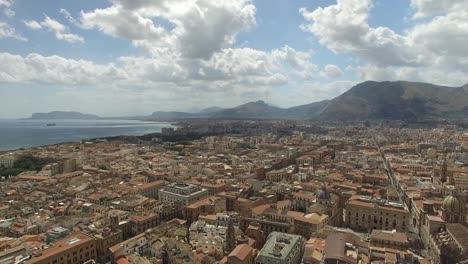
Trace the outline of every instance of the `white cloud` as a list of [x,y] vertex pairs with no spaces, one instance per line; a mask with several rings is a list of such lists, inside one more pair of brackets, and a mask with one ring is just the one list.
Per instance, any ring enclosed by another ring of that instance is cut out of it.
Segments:
[[15,16],[15,12],[11,9],[7,8],[4,10],[4,14],[8,17],[11,18]]
[[[414,18],[426,17],[426,20],[416,21],[414,26],[405,30],[402,35],[387,27],[371,27],[368,22],[369,16],[372,6],[372,0],[338,0],[336,4],[324,8],[320,7],[311,12],[302,7],[300,11],[307,22],[300,27],[305,31],[309,32],[316,36],[321,44],[336,53],[345,53],[355,55],[365,62],[365,66],[359,64],[357,68],[363,78],[391,79],[398,78],[416,79],[422,81],[436,80],[443,83],[461,84],[464,78],[453,80],[453,72],[468,72],[468,51],[465,47],[468,42],[468,10],[465,6],[468,2],[459,0],[447,1],[412,0],[411,5],[415,12]],[[442,78],[433,78],[429,73],[436,74]]]
[[[0,81],[14,83],[42,82],[61,85],[76,85],[85,84],[108,85],[112,84],[120,87],[154,89],[167,89],[167,87],[182,91],[190,86],[191,90],[224,92],[226,90],[234,90],[240,94],[250,92],[257,89],[266,92],[276,86],[286,85],[292,77],[290,73],[295,71],[300,72],[311,65],[304,61],[304,54],[289,47],[284,47],[270,52],[260,51],[248,48],[228,48],[216,53],[208,60],[181,58],[175,59],[170,55],[158,58],[138,57],[120,57],[115,64],[98,65],[90,61],[68,59],[57,56],[44,57],[38,54],[31,54],[25,57],[2,52],[0,58],[0,64],[5,66],[0,68]],[[286,49],[291,55],[283,56]]]
[[23,21],[23,22],[27,27],[31,29],[36,30],[42,29],[42,27],[40,23],[36,21],[32,20],[28,21]]
[[318,69],[317,65],[311,63],[312,51],[304,52],[297,51],[287,45],[283,47],[272,51],[272,54],[276,60],[277,60],[291,68],[294,75],[298,76],[302,79],[307,80],[312,79],[316,73]]
[[62,8],[61,10],[60,8],[60,14],[62,14],[71,24],[76,26],[80,26],[79,22],[77,21],[76,20],[66,9]]
[[385,27],[371,28],[368,23],[369,13],[372,6],[370,0],[338,0],[336,5],[332,5],[324,8],[320,7],[311,12],[304,8],[300,8],[300,12],[309,23],[301,26],[304,31],[310,32],[317,36],[322,45],[337,53],[340,52],[351,52],[365,59],[380,65],[417,65],[421,63],[421,59],[415,54],[410,52],[406,52],[409,44],[406,38]]
[[321,75],[327,78],[338,78],[342,76],[343,74],[343,72],[337,65],[329,64],[327,65],[326,65],[323,72],[321,72]]
[[89,29],[97,29],[111,36],[130,40],[136,46],[144,48],[151,54],[157,56],[168,51],[189,58],[198,58],[209,59],[212,54],[235,43],[237,33],[253,28],[256,24],[255,16],[256,10],[254,5],[248,0],[225,0],[219,1],[201,0],[197,1],[191,0],[171,1],[167,0],[155,1],[141,1],[114,0],[110,7],[87,12],[82,12],[80,20],[83,27]]
[[58,56],[50,56],[46,57],[41,55],[32,53],[25,57],[20,56],[7,53],[0,53],[0,82],[7,83],[43,83],[59,85],[96,84],[103,82],[111,83],[115,80],[122,79],[120,71],[112,65],[99,65],[89,61],[68,59]]
[[15,13],[11,7],[13,6],[13,0],[0,0],[0,8],[4,8],[3,12],[5,15],[6,16],[10,18],[15,16]]
[[464,0],[411,0],[411,7],[414,9],[415,13],[413,17],[414,19],[418,19],[432,16],[437,15],[444,15],[451,12],[462,10],[468,10],[468,1]]
[[[140,57],[120,57],[115,63],[103,64],[97,64],[90,61],[68,59],[58,56],[44,56],[37,54],[30,54],[24,57],[7,53],[0,53],[0,83],[5,86],[9,84],[28,85],[43,85],[63,88],[63,90],[77,94],[94,94],[98,96],[113,95],[131,96],[137,98],[144,97],[145,104],[158,103],[160,109],[174,109],[175,103],[183,101],[186,105],[208,105],[214,101],[222,102],[228,105],[233,105],[260,98],[266,98],[271,95],[274,88],[289,83],[289,76],[284,70],[283,62],[273,56],[273,52],[265,52],[247,48],[237,49],[230,48],[214,54],[210,60],[188,59],[173,61],[169,58],[156,59]],[[124,100],[124,97],[116,100]]]
[[70,43],[83,43],[85,42],[84,38],[76,34],[68,33],[68,30],[66,26],[55,20],[46,15],[45,16],[44,20],[40,22],[33,20],[27,21],[23,21],[26,26],[34,30],[46,29],[47,30],[54,33],[56,38]]
[[21,34],[17,33],[15,29],[8,24],[4,22],[0,22],[0,39],[12,38],[15,39],[22,41],[27,41],[27,38],[23,37]]
[[0,7],[10,7],[12,5],[13,1],[11,0],[0,0]]

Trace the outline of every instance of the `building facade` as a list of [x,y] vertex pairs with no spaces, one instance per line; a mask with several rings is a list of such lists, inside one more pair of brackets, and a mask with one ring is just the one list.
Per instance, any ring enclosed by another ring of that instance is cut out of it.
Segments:
[[208,191],[204,188],[193,184],[177,183],[172,183],[162,188],[158,193],[159,197],[159,201],[171,204],[176,202],[180,202],[184,205],[188,205],[200,200],[208,195]]
[[396,230],[400,232],[407,232],[410,215],[409,211],[404,206],[391,206],[386,203],[378,203],[375,201],[358,199],[360,200],[352,200],[348,202],[345,208],[345,227],[361,230],[365,230],[369,231],[374,229],[387,230]]

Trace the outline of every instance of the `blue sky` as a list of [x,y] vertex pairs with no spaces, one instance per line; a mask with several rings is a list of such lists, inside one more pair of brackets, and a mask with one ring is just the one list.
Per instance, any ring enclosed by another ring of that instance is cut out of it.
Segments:
[[367,80],[409,80],[456,86],[467,84],[468,52],[464,47],[468,37],[467,11],[468,4],[461,0],[442,1],[422,0],[342,0],[338,1],[324,0],[225,0],[221,1],[199,0],[116,0],[110,1],[0,0],[0,92],[6,100],[0,107],[0,118],[12,118],[28,116],[32,113],[59,110],[79,111],[107,116],[145,114],[160,110],[180,110],[199,109],[215,105],[229,107],[250,101],[261,99],[285,107],[333,98],[360,82]]

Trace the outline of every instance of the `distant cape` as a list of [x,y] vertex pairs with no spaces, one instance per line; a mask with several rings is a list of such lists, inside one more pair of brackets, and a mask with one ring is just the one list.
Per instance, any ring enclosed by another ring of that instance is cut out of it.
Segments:
[[78,112],[55,111],[54,111],[53,112],[43,113],[33,113],[31,117],[26,119],[37,120],[42,120],[61,119],[100,119],[100,117],[96,115],[89,114],[85,114]]

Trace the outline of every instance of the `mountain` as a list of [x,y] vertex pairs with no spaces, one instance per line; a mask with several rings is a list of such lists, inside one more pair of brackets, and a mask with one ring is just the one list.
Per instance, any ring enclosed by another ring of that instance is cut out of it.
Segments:
[[223,110],[218,112],[211,116],[212,118],[219,119],[274,119],[278,118],[278,116],[282,114],[283,109],[278,107],[272,106],[260,100],[255,102],[251,102],[232,108]]
[[47,119],[51,120],[52,119],[100,119],[100,117],[96,115],[88,114],[83,114],[79,112],[74,112],[56,111],[52,111],[54,112],[42,113],[33,113],[31,117],[28,119],[33,119],[38,120],[43,119],[47,120]]
[[268,104],[260,100],[261,101],[251,102],[232,108],[223,110],[215,113],[211,118],[222,119],[265,119],[263,120],[273,119],[306,120],[311,119],[319,115],[326,105],[330,102],[327,100],[304,105],[297,106],[289,108],[282,108]]
[[330,100],[324,100],[322,101],[316,102],[304,105],[303,105],[292,107],[285,109],[283,116],[286,119],[303,120],[307,120],[315,118],[319,116],[325,108],[330,102]]
[[328,105],[324,108],[318,117],[321,120],[354,120],[377,119],[406,120],[438,118],[459,118],[468,116],[468,86],[458,87],[451,87],[432,85],[434,84],[401,81],[391,82],[380,82],[368,81],[356,85],[346,92],[330,101]]
[[203,114],[209,114],[217,112],[224,110],[225,109],[217,106],[213,106],[213,107],[206,108],[199,111],[198,113]]

